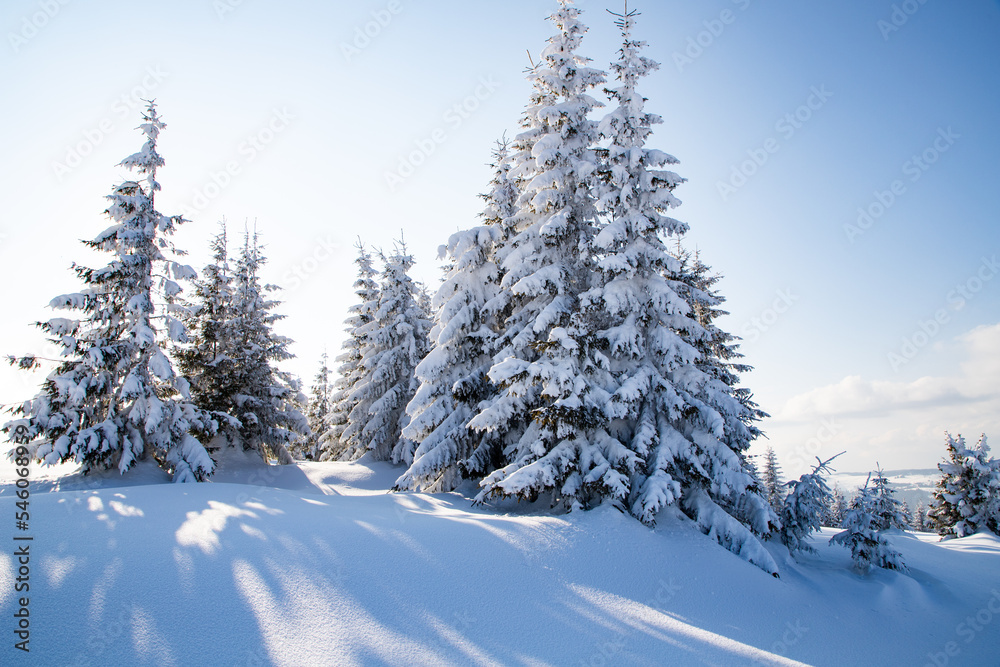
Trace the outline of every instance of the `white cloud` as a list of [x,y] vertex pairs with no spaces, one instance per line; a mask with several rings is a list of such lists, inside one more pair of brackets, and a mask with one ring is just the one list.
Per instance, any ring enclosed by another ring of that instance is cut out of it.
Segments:
[[908,382],[866,378],[856,375],[846,377],[838,383],[814,389],[789,399],[764,426],[777,453],[785,461],[788,475],[799,475],[815,455],[831,455],[844,450],[848,451],[838,462],[842,470],[862,470],[874,467],[876,462],[889,469],[934,467],[943,454],[944,430],[976,438],[981,432],[1000,433],[1000,324],[979,326],[956,339],[965,359],[951,376],[924,377]]

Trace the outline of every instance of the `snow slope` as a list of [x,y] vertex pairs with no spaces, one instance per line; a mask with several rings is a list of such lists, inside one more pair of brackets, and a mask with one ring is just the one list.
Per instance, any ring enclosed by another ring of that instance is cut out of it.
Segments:
[[[814,540],[820,552],[793,562],[779,554],[783,577],[777,580],[719,547],[678,517],[668,518],[654,531],[608,507],[564,517],[497,513],[474,507],[464,495],[385,494],[400,470],[383,464],[309,463],[258,470],[239,456],[222,461],[215,482],[189,485],[156,484],[166,478],[151,465],[125,477],[53,479],[53,471],[32,470],[31,655],[12,649],[14,559],[6,546],[0,555],[0,665],[623,665],[993,665],[1000,650],[1000,540],[985,534],[939,544],[933,535],[900,534],[894,539],[912,569],[909,575],[879,571],[865,578],[851,572],[848,551],[825,545],[833,530]],[[12,470],[0,465],[0,514],[13,526]],[[120,486],[127,480],[143,480],[144,485]]]

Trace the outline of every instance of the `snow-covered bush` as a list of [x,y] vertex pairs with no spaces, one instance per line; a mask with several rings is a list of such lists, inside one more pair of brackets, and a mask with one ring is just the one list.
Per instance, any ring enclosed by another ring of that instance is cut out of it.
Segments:
[[777,533],[781,542],[793,553],[798,550],[809,552],[816,550],[807,543],[809,535],[822,527],[822,519],[827,510],[833,495],[823,475],[832,471],[828,466],[836,456],[825,461],[818,460],[810,473],[802,475],[799,480],[791,481],[786,484],[788,491],[784,498],[780,513],[781,527]]
[[928,517],[940,535],[947,537],[964,537],[984,528],[1000,535],[1000,460],[990,457],[986,436],[982,435],[976,447],[970,450],[960,434],[957,439],[946,433],[948,459],[937,466],[943,474],[934,494]]
[[877,527],[882,531],[893,529],[906,530],[910,523],[906,515],[905,504],[896,499],[894,490],[880,467],[875,470],[873,481],[873,512]]
[[876,506],[875,492],[870,486],[870,479],[852,501],[843,521],[844,530],[831,538],[830,544],[840,544],[851,551],[853,563],[861,573],[869,573],[873,567],[896,570],[906,573],[907,569],[900,553],[893,548],[880,528],[875,514]]

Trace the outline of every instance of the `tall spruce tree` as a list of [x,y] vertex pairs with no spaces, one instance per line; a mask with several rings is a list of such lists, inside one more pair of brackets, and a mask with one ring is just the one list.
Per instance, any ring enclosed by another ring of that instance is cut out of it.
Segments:
[[[46,464],[73,461],[81,464],[84,472],[114,468],[125,474],[138,460],[151,456],[179,482],[202,480],[212,473],[215,464],[197,437],[209,438],[216,425],[209,415],[191,404],[188,382],[176,374],[164,350],[165,340],[186,341],[186,332],[175,301],[182,289],[177,281],[196,277],[194,270],[171,259],[176,252],[168,238],[184,220],[179,216],[165,216],[156,210],[157,170],[165,163],[157,151],[158,134],[166,126],[158,116],[154,102],[148,102],[140,128],[146,140],[141,150],[119,163],[143,178],[121,182],[108,197],[110,226],[85,246],[113,255],[107,266],[97,269],[74,265],[74,270],[86,287],[83,291],[54,298],[49,306],[79,312],[82,319],[54,318],[38,325],[63,351],[64,360],[47,377],[37,395],[13,410],[22,417],[6,423],[2,429],[15,443],[33,445],[35,458]],[[23,368],[32,368],[39,362],[29,357],[11,360]]]
[[[721,329],[716,323],[716,319],[728,313],[720,307],[725,301],[716,286],[721,277],[702,261],[699,253],[685,250],[678,235],[676,245],[671,254],[674,263],[665,267],[670,286],[688,304],[688,322],[677,331],[681,338],[699,353],[694,366],[712,381],[712,388],[702,386],[700,393],[695,392],[695,399],[715,410],[725,423],[725,437],[719,441],[727,447],[712,454],[715,470],[723,470],[728,479],[718,493],[710,486],[712,497],[758,536],[766,536],[776,526],[783,504],[779,499],[784,492],[779,479],[775,505],[764,497],[765,489],[756,466],[747,451],[752,442],[762,434],[756,423],[768,416],[755,402],[750,390],[739,386],[739,375],[751,371],[751,367],[738,361],[744,356],[739,351],[739,338]],[[711,472],[702,479],[713,479],[716,475]],[[772,460],[765,463],[777,465],[772,451]]]
[[873,505],[872,509],[877,527],[881,530],[899,529],[904,530],[908,527],[909,521],[904,510],[904,504],[895,498],[895,491],[879,465],[875,471],[873,481]]
[[644,146],[657,117],[646,113],[635,82],[656,65],[638,54],[642,44],[630,38],[635,13],[620,16],[624,40],[621,59],[613,66],[620,86],[608,92],[619,104],[599,126],[610,147],[596,151],[597,132],[587,116],[595,104],[587,93],[603,77],[574,54],[584,30],[573,5],[564,1],[552,18],[559,31],[528,78],[536,85],[526,131],[517,138],[531,144],[532,162],[526,161],[514,171],[532,175],[522,188],[511,241],[499,250],[511,299],[489,378],[501,387],[497,397],[485,403],[471,424],[474,428],[508,434],[503,466],[482,479],[479,500],[501,495],[532,500],[543,497],[555,507],[572,510],[610,499],[651,524],[661,508],[676,503],[722,544],[773,573],[776,564],[757,538],[772,529],[777,518],[758,494],[743,451],[757,433],[752,426],[755,416],[724,381],[706,370],[725,366],[701,354],[696,344],[712,337],[666,275],[677,268],[662,239],[687,229],[665,212],[678,204],[671,191],[683,179],[663,167],[677,162],[671,155]]
[[175,346],[174,354],[181,372],[190,383],[192,400],[199,407],[208,411],[223,425],[222,433],[228,435],[235,433],[239,426],[230,415],[235,388],[232,381],[235,361],[231,355],[230,346],[234,336],[232,319],[233,277],[229,259],[226,223],[221,222],[219,231],[212,241],[212,262],[204,268],[201,275],[194,283],[195,288],[185,317],[189,340]]
[[414,262],[401,240],[392,256],[383,257],[384,266],[379,285],[377,306],[372,314],[373,319],[358,331],[363,337],[359,365],[362,371],[350,397],[354,404],[341,440],[347,444],[343,457],[354,460],[371,451],[374,460],[404,461],[403,453],[411,446],[400,435],[407,423],[406,406],[413,397],[417,387],[414,371],[426,353],[430,322],[417,304],[418,288],[408,274]]
[[842,523],[848,507],[847,501],[839,485],[835,485],[830,496],[827,515],[823,524],[828,527],[842,527]]
[[442,251],[450,259],[450,268],[431,305],[437,315],[430,334],[431,350],[415,370],[420,386],[407,408],[410,421],[403,434],[414,450],[402,449],[400,458],[410,466],[395,484],[398,490],[450,491],[467,475],[482,474],[490,471],[497,456],[497,438],[488,433],[471,429],[468,425],[479,404],[496,393],[488,378],[500,323],[495,306],[500,296],[501,270],[495,260],[494,249],[508,240],[508,221],[516,211],[517,188],[510,176],[511,165],[506,141],[501,141],[494,152],[492,188],[483,196],[487,206],[481,215],[483,225],[452,235]]
[[643,43],[631,38],[636,13],[625,11],[618,23],[624,37],[619,61],[612,65],[619,86],[607,92],[617,105],[601,123],[601,135],[610,142],[602,167],[601,208],[609,220],[595,240],[600,287],[592,291],[593,303],[604,306],[603,330],[613,368],[622,369],[611,402],[614,417],[627,423],[630,447],[644,459],[631,500],[632,513],[651,523],[659,509],[679,499],[681,508],[721,543],[772,573],[777,567],[757,539],[771,530],[777,519],[760,496],[745,451],[760,431],[752,424],[762,416],[745,391],[736,387],[738,373],[749,369],[731,361],[739,358],[734,338],[714,325],[723,300],[714,290],[717,279],[699,259],[682,252],[672,258],[663,238],[685,234],[688,226],[665,215],[668,210],[681,204],[672,191],[685,180],[666,168],[679,162],[672,155],[645,147],[653,126],[663,120],[644,111],[645,100],[637,89],[637,80],[659,65],[640,55]]
[[511,441],[504,451],[504,466],[482,479],[479,500],[494,496],[511,496],[533,500],[545,493],[552,505],[567,508],[586,505],[606,494],[626,499],[628,473],[636,458],[608,434],[598,413],[611,378],[607,369],[597,366],[591,344],[579,345],[586,333],[580,297],[590,286],[592,269],[588,251],[598,224],[593,184],[598,161],[593,147],[597,139],[596,124],[587,117],[598,104],[588,93],[604,79],[604,73],[587,66],[588,60],[576,54],[586,28],[579,20],[579,11],[567,0],[550,17],[558,31],[543,51],[539,65],[528,74],[536,91],[527,112],[528,128],[517,139],[532,142],[533,165],[523,165],[533,177],[522,187],[510,241],[500,253],[505,273],[502,286],[511,292],[511,309],[499,337],[500,345],[488,377],[501,388],[472,421],[473,427],[494,434],[506,432]]
[[913,531],[923,532],[927,530],[927,508],[923,501],[920,501],[913,515],[913,519],[911,524]]
[[960,434],[956,439],[946,432],[947,460],[937,465],[942,474],[934,494],[929,513],[929,517],[938,533],[945,537],[965,537],[985,528],[1000,535],[1000,461],[990,457],[986,436],[982,435],[975,449],[967,448],[965,439]]
[[320,452],[320,436],[329,429],[330,404],[331,390],[329,379],[328,354],[324,351],[320,359],[320,367],[314,379],[307,405],[305,414],[309,427],[309,434],[300,440],[293,450],[298,458],[309,460],[318,460]]
[[231,356],[234,361],[232,415],[240,421],[238,433],[243,449],[257,451],[264,461],[276,460],[280,465],[294,462],[287,447],[308,433],[308,423],[298,406],[304,401],[298,379],[278,367],[279,362],[294,358],[288,348],[292,340],[274,333],[274,323],[285,317],[273,311],[281,303],[269,297],[278,287],[261,282],[259,271],[266,261],[256,232],[246,233],[242,250],[237,262],[232,303],[232,327]]
[[365,373],[365,369],[361,364],[363,347],[366,341],[365,331],[373,320],[378,304],[379,292],[376,280],[378,273],[372,263],[371,255],[359,239],[356,245],[358,255],[355,261],[358,267],[358,277],[353,285],[359,302],[350,307],[345,329],[347,336],[342,346],[343,352],[335,359],[340,365],[337,370],[339,377],[334,384],[334,391],[330,399],[329,428],[320,438],[320,460],[337,460],[359,445],[353,439],[356,427],[347,432],[349,416],[357,404],[357,399],[353,397],[354,390]]
[[763,489],[768,501],[777,512],[782,507],[784,499],[784,485],[781,475],[781,469],[776,454],[771,447],[768,447],[765,454],[764,469],[762,477]]

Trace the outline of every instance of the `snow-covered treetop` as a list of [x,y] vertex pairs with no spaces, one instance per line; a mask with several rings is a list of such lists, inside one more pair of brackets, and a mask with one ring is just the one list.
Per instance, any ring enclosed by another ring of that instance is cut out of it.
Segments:
[[586,66],[591,60],[575,53],[588,29],[579,19],[580,12],[570,0],[560,0],[560,9],[548,17],[560,31],[548,39],[549,45],[541,53],[542,62],[527,77],[538,87],[563,97],[567,101],[543,111],[540,121],[555,122],[562,116],[573,118],[577,114],[585,115],[592,109],[603,105],[584,92],[590,88],[605,81],[605,74],[600,70]]
[[547,40],[549,44],[542,52],[541,59],[528,73],[527,77],[534,87],[530,103],[522,123],[526,130],[515,138],[513,159],[516,166],[512,175],[518,180],[530,180],[536,170],[543,170],[553,164],[561,151],[554,145],[556,138],[549,139],[547,144],[535,146],[535,142],[554,128],[558,128],[561,140],[579,151],[589,147],[592,138],[587,131],[572,137],[579,128],[587,123],[586,117],[592,109],[604,105],[585,93],[591,88],[605,81],[605,72],[586,66],[591,60],[575,53],[588,29],[579,20],[580,11],[568,0],[560,0],[560,9],[548,17],[559,31]]
[[157,151],[156,146],[159,133],[166,125],[161,120],[157,113],[155,100],[149,100],[143,114],[143,122],[139,127],[147,139],[140,151],[122,160],[118,165],[132,169],[145,176],[150,196],[161,189],[155,177],[157,169],[165,163]]
[[580,45],[583,35],[589,30],[579,19],[581,11],[576,8],[572,0],[559,0],[560,8],[548,17],[561,32],[547,40],[550,46],[543,50],[542,56],[552,63],[563,62],[556,54],[568,55],[575,64],[589,61],[572,54]]
[[622,45],[619,59],[610,66],[619,85],[605,88],[605,93],[618,105],[601,120],[598,129],[600,136],[610,142],[606,152],[609,171],[603,177],[605,187],[601,194],[599,208],[613,219],[597,239],[599,248],[609,248],[626,233],[626,227],[632,227],[641,232],[658,232],[670,235],[679,235],[688,232],[688,225],[663,215],[669,209],[679,206],[681,202],[672,194],[674,188],[687,180],[662,167],[680,162],[673,156],[659,150],[644,148],[654,126],[663,122],[660,116],[646,112],[644,108],[646,100],[636,89],[640,78],[659,68],[659,63],[640,55],[645,42],[633,39],[631,33],[637,13],[626,9],[616,23],[622,31]]
[[640,130],[637,137],[638,143],[642,143],[650,131],[647,125],[662,123],[662,119],[656,115],[643,113],[645,98],[636,93],[636,86],[639,79],[658,69],[659,63],[641,55],[641,50],[646,46],[646,42],[633,39],[631,34],[638,11],[628,11],[626,6],[626,11],[622,14],[610,13],[620,18],[614,23],[620,28],[623,40],[622,46],[619,51],[620,59],[611,65],[611,71],[622,85],[606,90],[613,100],[618,101],[622,108],[631,112],[632,125]]
[[[149,246],[146,251],[153,261],[166,260],[160,249],[165,249],[177,256],[186,254],[173,246],[172,242],[164,236],[158,238],[153,249],[153,236],[159,232],[170,236],[178,226],[187,221],[181,216],[169,216],[159,213],[155,208],[155,192],[161,190],[156,178],[157,169],[165,164],[158,152],[156,144],[160,131],[166,127],[157,113],[155,101],[149,101],[143,113],[143,122],[139,127],[146,139],[140,151],[123,160],[118,164],[146,177],[143,181],[127,180],[116,186],[111,194],[105,197],[111,202],[105,214],[117,224],[107,229],[88,244],[102,250],[115,251],[123,242],[125,247]],[[166,294],[172,298],[176,284],[173,280],[194,278],[197,274],[191,267],[168,260],[165,269],[168,284],[163,285]]]
[[[512,164],[510,154],[510,143],[505,137],[496,141],[496,146],[492,152],[493,160],[490,165],[494,170],[494,176],[490,183],[490,191],[479,196],[486,201],[486,207],[480,216],[486,224],[503,225],[516,211],[519,191],[511,176]],[[442,247],[441,256],[445,255],[447,249]]]

